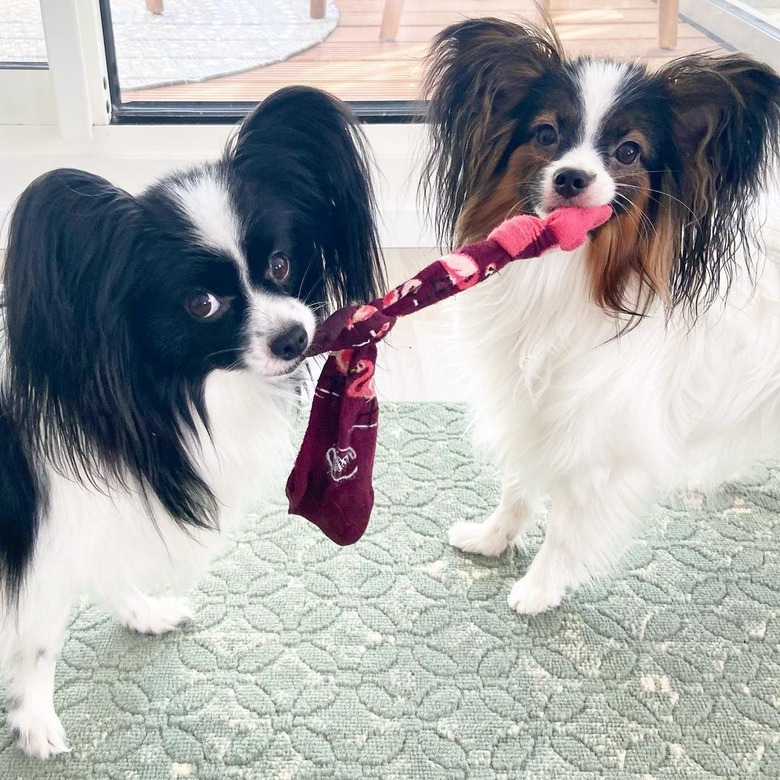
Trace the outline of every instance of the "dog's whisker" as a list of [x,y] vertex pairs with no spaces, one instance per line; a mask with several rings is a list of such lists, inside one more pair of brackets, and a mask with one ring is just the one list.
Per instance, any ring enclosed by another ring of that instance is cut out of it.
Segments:
[[235,352],[239,352],[243,349],[239,347],[234,347],[232,348],[228,348],[209,353],[208,353],[206,357],[209,358],[217,357],[224,354],[229,354]]
[[[699,221],[692,209],[680,199],[668,193],[662,193],[662,197],[666,198],[677,203],[689,212],[690,215],[694,220]],[[647,188],[641,187],[624,182],[620,182],[619,186],[624,188],[631,189],[644,193],[648,192]]]

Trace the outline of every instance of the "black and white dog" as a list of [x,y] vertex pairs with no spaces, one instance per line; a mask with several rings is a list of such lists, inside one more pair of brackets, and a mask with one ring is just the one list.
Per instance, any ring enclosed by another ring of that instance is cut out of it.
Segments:
[[67,169],[53,171],[33,182],[21,196],[12,217],[4,278],[0,418],[0,652],[10,683],[9,725],[21,750],[40,759],[67,750],[64,731],[53,707],[54,673],[71,605],[85,591],[105,604],[121,622],[138,632],[155,634],[173,630],[190,617],[184,598],[151,596],[166,588],[181,595],[204,570],[219,544],[220,533],[240,519],[248,504],[265,486],[291,444],[287,413],[301,375],[300,366],[319,314],[329,307],[372,299],[380,290],[383,275],[373,214],[374,200],[364,141],[347,109],[333,97],[311,88],[291,87],[273,94],[244,121],[220,161],[164,178],[136,197],[89,173]]

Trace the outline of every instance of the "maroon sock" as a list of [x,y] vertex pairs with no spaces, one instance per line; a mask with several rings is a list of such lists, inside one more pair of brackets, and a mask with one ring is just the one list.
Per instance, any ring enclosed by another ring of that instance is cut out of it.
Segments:
[[287,483],[289,512],[309,519],[334,541],[343,545],[356,542],[365,531],[373,505],[372,471],[376,445],[378,406],[373,385],[378,342],[390,331],[397,317],[406,315],[465,290],[497,272],[514,259],[534,257],[556,246],[570,250],[585,242],[588,232],[609,219],[612,210],[606,206],[589,209],[565,208],[552,213],[544,220],[527,214],[508,220],[493,231],[488,239],[457,250],[427,266],[419,274],[370,304],[342,308],[322,323],[308,352],[311,356],[331,351],[317,385],[309,422],[299,454]]
[[297,461],[287,483],[287,493],[291,512],[307,518],[338,544],[347,545],[357,541],[365,531],[373,505],[372,471],[375,452],[379,408],[373,388],[373,376],[377,350],[376,343],[370,343],[358,349],[344,349],[328,358],[320,376],[312,404],[311,419],[318,421],[307,428]]

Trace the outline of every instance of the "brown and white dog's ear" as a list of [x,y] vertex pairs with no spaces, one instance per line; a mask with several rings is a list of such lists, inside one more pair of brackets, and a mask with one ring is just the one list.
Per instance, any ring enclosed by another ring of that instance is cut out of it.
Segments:
[[659,71],[671,103],[671,129],[679,162],[670,170],[676,198],[668,204],[675,229],[674,244],[680,246],[680,255],[673,278],[673,301],[711,301],[720,291],[720,280],[731,276],[736,250],[744,247],[747,257],[751,204],[763,189],[780,150],[780,76],[767,66],[740,54],[721,57],[696,55],[673,61]]
[[660,70],[672,103],[673,133],[682,158],[688,160],[683,173],[689,173],[692,179],[686,183],[691,199],[686,201],[695,208],[696,204],[717,200],[725,187],[728,200],[753,194],[763,181],[772,158],[778,154],[780,143],[780,77],[769,67],[746,56],[737,54],[723,57],[700,55],[676,60]]
[[436,199],[440,239],[450,243],[457,218],[470,192],[484,184],[483,178],[491,174],[511,138],[514,126],[510,111],[523,98],[532,83],[547,70],[560,64],[563,58],[560,43],[553,31],[489,18],[464,21],[447,27],[434,40],[427,61],[423,95],[431,101],[427,119],[431,124],[432,147],[422,180],[422,196],[431,204]]

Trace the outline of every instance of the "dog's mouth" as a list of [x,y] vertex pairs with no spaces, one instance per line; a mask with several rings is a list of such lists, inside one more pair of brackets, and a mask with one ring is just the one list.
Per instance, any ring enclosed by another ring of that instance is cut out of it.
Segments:
[[[533,193],[535,197],[534,212],[542,218],[561,208],[582,208],[587,209],[608,206],[612,209],[613,215],[625,211],[625,203],[622,207],[620,201],[626,201],[625,197],[618,197],[616,182],[611,176],[581,171],[582,179],[579,187],[570,186],[571,191],[564,191],[563,185],[557,185],[555,179],[549,180],[547,174],[538,182]],[[571,175],[578,174],[574,170]]]
[[557,210],[563,208],[581,208],[585,209],[596,208],[603,206],[610,206],[612,213],[609,218],[603,223],[592,229],[591,233],[598,231],[619,214],[625,211],[625,206],[621,207],[616,200],[603,204],[597,204],[561,199],[560,202],[539,202],[530,213],[544,219]]
[[245,353],[241,362],[243,367],[258,375],[267,379],[277,379],[282,380],[292,376],[300,370],[305,360],[305,356],[301,355],[289,360],[279,359],[262,350],[260,353],[254,352]]
[[[305,358],[302,356],[289,361],[286,361],[278,367],[271,366],[265,375],[272,378],[280,378],[292,375],[299,370],[303,363]],[[282,361],[277,362],[282,363]]]

